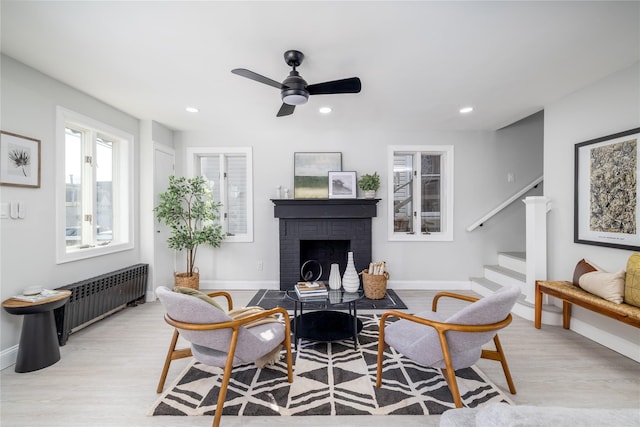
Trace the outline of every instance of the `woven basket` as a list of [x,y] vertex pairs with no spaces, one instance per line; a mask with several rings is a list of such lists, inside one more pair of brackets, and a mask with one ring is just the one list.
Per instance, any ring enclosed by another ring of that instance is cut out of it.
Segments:
[[199,290],[199,273],[194,271],[191,276],[187,273],[175,273],[175,286],[189,288]]
[[380,275],[373,275],[368,273],[368,269],[364,269],[361,273],[363,280],[363,285],[365,296],[370,299],[383,299],[386,293],[387,283],[389,276],[388,272],[384,272],[384,274]]

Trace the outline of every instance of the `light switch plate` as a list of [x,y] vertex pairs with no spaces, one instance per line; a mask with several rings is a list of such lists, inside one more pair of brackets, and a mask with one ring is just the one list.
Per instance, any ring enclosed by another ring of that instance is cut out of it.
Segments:
[[0,204],[0,219],[8,219],[9,217],[9,210],[10,212],[9,203],[7,202],[3,202],[1,203]]

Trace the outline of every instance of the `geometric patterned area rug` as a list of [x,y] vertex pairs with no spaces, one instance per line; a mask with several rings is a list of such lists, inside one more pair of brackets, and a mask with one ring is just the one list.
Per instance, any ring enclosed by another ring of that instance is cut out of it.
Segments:
[[[379,317],[373,315],[359,316],[365,326],[359,336],[359,349],[354,351],[352,340],[325,343],[301,340],[294,355],[294,382],[289,384],[286,379],[287,372],[284,359],[269,368],[259,369],[253,363],[234,367],[222,415],[238,416],[366,415],[437,415],[455,407],[446,382],[439,370],[418,365],[388,347],[385,353],[382,388],[375,388],[378,328]],[[165,391],[151,408],[148,415],[174,415],[179,416],[214,415],[223,370],[193,361]],[[478,368],[474,366],[456,371],[457,380],[464,405],[472,408],[490,402],[513,403],[504,393],[488,380]]]

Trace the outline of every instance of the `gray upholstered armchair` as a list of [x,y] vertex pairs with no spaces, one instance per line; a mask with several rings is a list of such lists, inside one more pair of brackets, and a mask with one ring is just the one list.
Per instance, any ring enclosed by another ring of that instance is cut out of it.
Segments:
[[[165,321],[175,328],[158,386],[157,393],[162,392],[171,361],[182,358],[192,356],[202,364],[224,368],[224,372],[213,423],[214,427],[219,425],[227,389],[233,366],[241,364],[253,363],[258,361],[271,353],[279,353],[281,346],[285,347],[289,382],[293,381],[289,315],[283,308],[267,310],[234,320],[209,297],[224,296],[227,301],[228,311],[233,309],[231,294],[221,291],[198,297],[175,292],[165,287],[159,287],[155,292],[166,310]],[[191,343],[191,348],[176,349],[179,334]],[[281,314],[284,322],[275,322],[268,320],[275,314]],[[250,323],[255,326],[247,327]]]
[[[520,289],[516,286],[501,289],[490,296],[480,299],[468,296],[447,292],[438,293],[434,298],[431,312],[423,312],[415,315],[394,311],[385,312],[380,319],[376,387],[382,387],[382,363],[385,346],[390,346],[408,358],[422,365],[441,369],[451,391],[456,407],[463,407],[455,375],[455,370],[469,367],[482,358],[500,361],[511,393],[516,392],[500,342],[497,335],[497,331],[507,326],[512,320],[510,312],[520,294]],[[449,317],[437,313],[437,303],[442,296],[474,302]],[[483,349],[482,346],[493,339],[496,350]],[[387,325],[388,317],[397,317],[401,319]]]

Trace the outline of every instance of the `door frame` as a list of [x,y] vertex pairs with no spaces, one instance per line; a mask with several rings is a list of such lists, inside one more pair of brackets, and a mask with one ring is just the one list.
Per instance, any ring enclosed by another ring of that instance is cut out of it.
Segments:
[[[158,201],[157,196],[160,192],[165,190],[165,188],[159,188],[160,186],[156,180],[157,160],[157,153],[159,152],[171,156],[173,161],[172,174],[175,174],[175,149],[153,141],[153,207],[157,206]],[[155,267],[159,264],[158,255],[159,251],[169,251],[174,252],[166,246],[166,241],[158,242],[158,237],[160,232],[158,229],[158,223],[154,213],[153,218],[153,234],[154,238],[153,251],[153,266],[152,271],[154,272],[151,277],[154,296],[155,298],[155,290],[160,284],[158,281],[157,268]],[[174,253],[172,258],[173,260],[173,271],[175,271],[176,266],[175,253]]]

